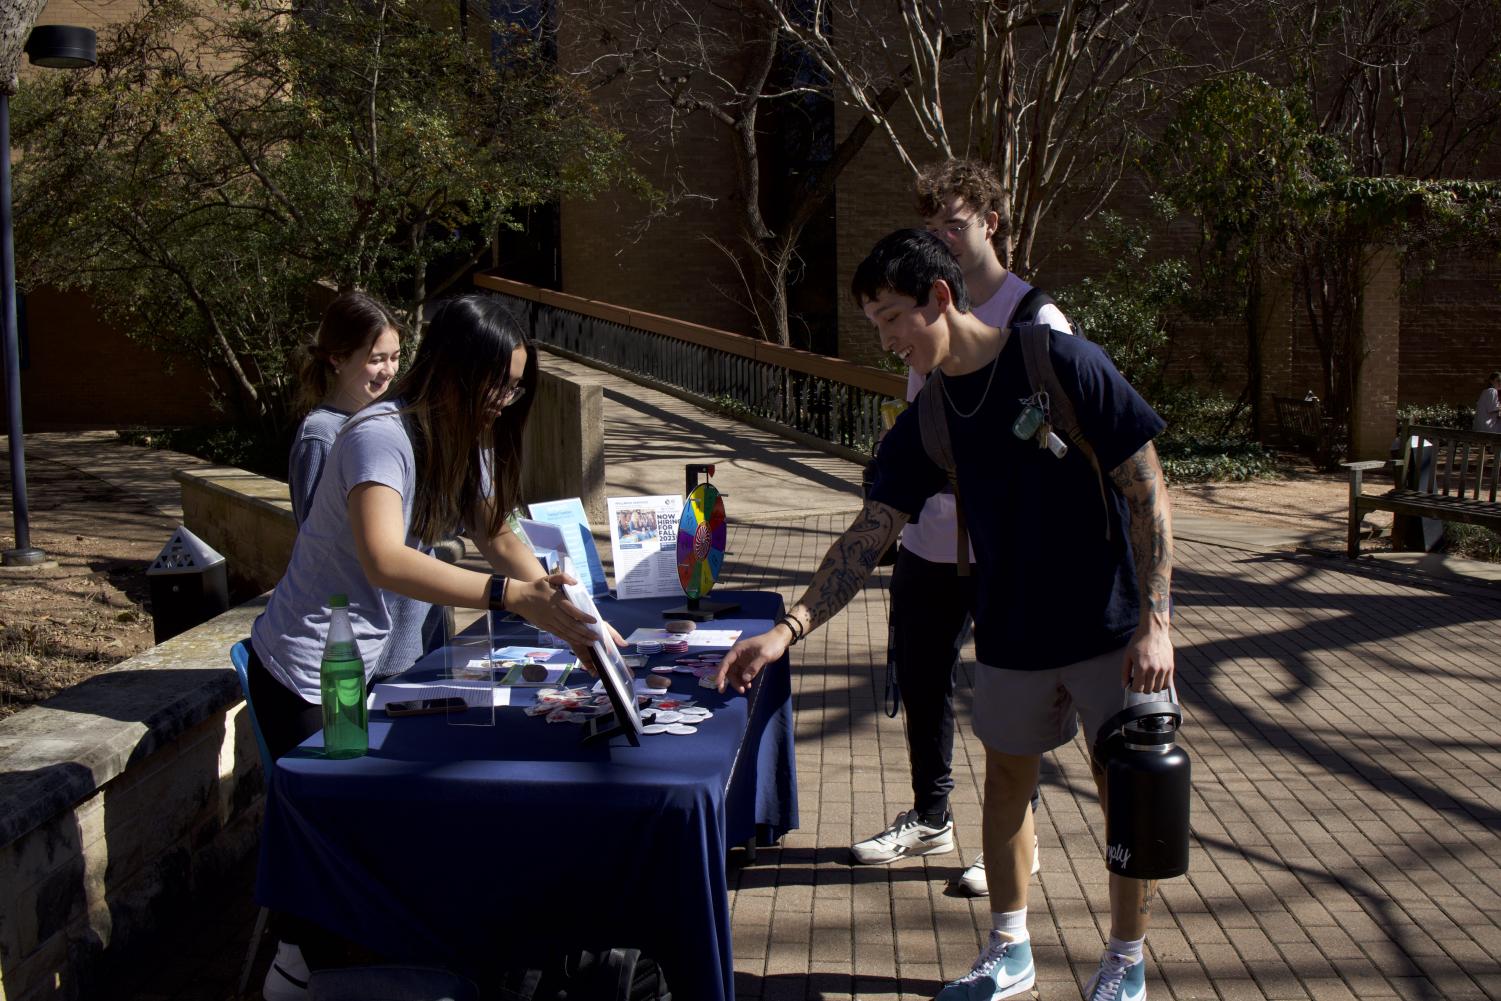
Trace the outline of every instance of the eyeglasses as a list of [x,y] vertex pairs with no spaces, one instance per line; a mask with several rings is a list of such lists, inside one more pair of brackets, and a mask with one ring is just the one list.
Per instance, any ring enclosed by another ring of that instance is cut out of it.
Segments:
[[499,391],[492,391],[491,396],[495,404],[503,408],[514,403],[525,395],[526,388],[520,381],[511,383]]
[[960,225],[926,226],[926,230],[930,233],[937,235],[952,237],[957,237],[977,221],[978,217],[972,217]]

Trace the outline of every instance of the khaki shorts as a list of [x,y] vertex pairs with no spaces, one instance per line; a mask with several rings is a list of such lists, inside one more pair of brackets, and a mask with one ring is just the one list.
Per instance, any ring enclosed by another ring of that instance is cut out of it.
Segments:
[[1012,670],[977,664],[975,672],[973,722],[974,731],[988,749],[1011,755],[1039,755],[1073,741],[1081,718],[1091,747],[1101,725],[1124,707],[1125,696],[1121,672],[1125,647],[1061,668],[1038,670]]

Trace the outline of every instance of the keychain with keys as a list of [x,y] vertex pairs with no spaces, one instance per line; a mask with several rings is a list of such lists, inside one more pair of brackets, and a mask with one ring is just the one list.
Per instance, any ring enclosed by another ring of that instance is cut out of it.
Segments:
[[1021,401],[1023,408],[1013,424],[1012,432],[1019,440],[1035,439],[1039,447],[1049,449],[1059,460],[1067,454],[1068,446],[1052,431],[1048,396],[1045,391],[1039,391],[1031,397]]
[[1036,437],[1040,429],[1047,424],[1048,410],[1047,393],[1040,391],[1031,397],[1020,401],[1023,408],[1013,424],[1012,432],[1019,440],[1027,440]]

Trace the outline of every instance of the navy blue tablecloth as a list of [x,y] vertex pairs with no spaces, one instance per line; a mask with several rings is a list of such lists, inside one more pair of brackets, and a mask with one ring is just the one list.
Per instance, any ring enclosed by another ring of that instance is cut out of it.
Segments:
[[[798,825],[789,668],[786,657],[763,673],[745,697],[698,688],[692,675],[673,675],[673,688],[715,713],[693,736],[651,735],[632,748],[623,736],[585,747],[579,725],[551,724],[515,709],[496,709],[494,726],[459,726],[440,715],[391,719],[372,711],[369,754],[348,760],[324,759],[319,736],[278,761],[270,780],[256,894],[262,905],[301,916],[394,960],[437,962],[480,977],[508,964],[537,965],[566,948],[638,947],[661,963],[676,998],[731,1001],[733,966],[725,871],[726,847],[749,839],[760,824],[774,839]],[[600,601],[601,612],[625,636],[638,626],[661,625],[661,610],[682,600]],[[735,619],[759,620],[747,633],[767,629],[781,612],[781,598],[768,592],[715,592],[743,603]]]

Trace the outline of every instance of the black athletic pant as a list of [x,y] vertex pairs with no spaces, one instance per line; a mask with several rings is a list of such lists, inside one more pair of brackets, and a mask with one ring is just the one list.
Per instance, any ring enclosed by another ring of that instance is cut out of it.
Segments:
[[251,644],[247,642],[250,655],[247,672],[251,699],[262,734],[273,759],[278,759],[321,730],[323,725],[321,705],[309,703],[277,680],[265,667]]
[[898,686],[907,715],[906,728],[914,803],[918,814],[930,816],[946,812],[953,783],[951,772],[954,729],[953,690],[959,655],[969,625],[976,578],[959,576],[955,564],[930,562],[902,547],[898,553],[891,583],[890,634]]
[[[969,626],[976,585],[976,576],[960,577],[955,564],[930,562],[902,547],[898,553],[891,584],[890,636],[900,695],[907,714],[906,729],[915,810],[926,817],[946,813],[953,782],[951,771],[954,728],[953,690],[959,657]],[[1039,807],[1038,796],[1034,790],[1033,809]]]

